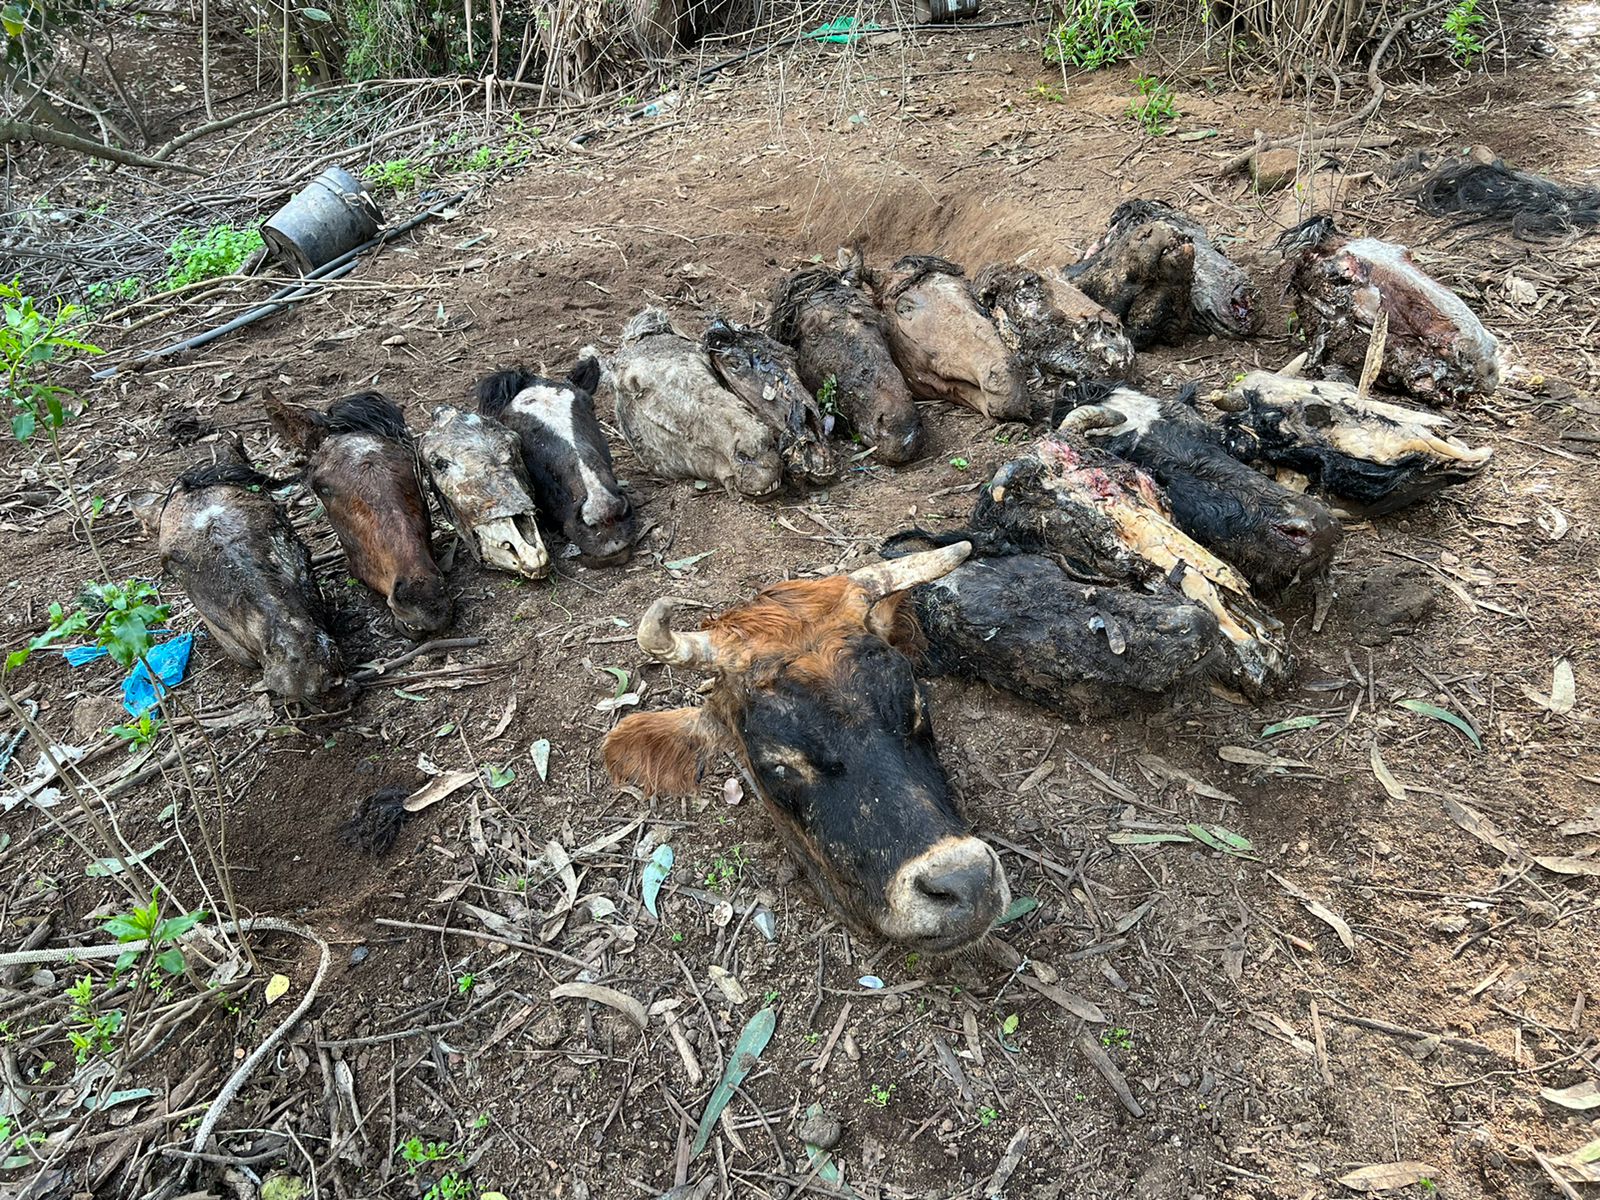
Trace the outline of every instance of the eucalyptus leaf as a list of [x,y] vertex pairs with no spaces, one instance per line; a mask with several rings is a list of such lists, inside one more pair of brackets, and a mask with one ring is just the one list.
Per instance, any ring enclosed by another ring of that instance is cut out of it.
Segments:
[[691,1149],[691,1159],[705,1149],[717,1120],[732,1099],[738,1087],[758,1063],[760,1056],[770,1041],[775,1029],[776,1013],[772,1007],[764,1007],[752,1017],[743,1029],[730,1056],[723,1076],[708,1100]]
[[1457,714],[1430,703],[1414,699],[1406,699],[1398,702],[1399,706],[1420,714],[1450,725],[1458,730],[1469,739],[1475,748],[1482,750],[1482,743],[1478,731],[1468,722]]
[[670,845],[663,844],[656,847],[641,874],[641,893],[643,904],[652,917],[658,917],[657,904],[659,893],[674,864],[674,851]]
[[548,773],[551,747],[548,739],[541,738],[532,743],[529,753],[541,781],[544,782],[548,780]]

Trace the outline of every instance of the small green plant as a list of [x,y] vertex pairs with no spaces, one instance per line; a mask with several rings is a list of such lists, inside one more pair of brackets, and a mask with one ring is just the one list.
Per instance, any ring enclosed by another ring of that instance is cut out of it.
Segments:
[[1486,45],[1478,35],[1477,30],[1486,19],[1477,9],[1477,0],[1458,0],[1444,18],[1443,27],[1451,42],[1450,55],[1464,68],[1470,68],[1474,60],[1486,51]]
[[[399,1145],[398,1154],[406,1165],[408,1174],[415,1176],[421,1168],[449,1160],[464,1161],[464,1156],[453,1149],[450,1143],[427,1141],[413,1135]],[[477,1189],[457,1172],[449,1171],[439,1177],[423,1195],[423,1200],[471,1200]],[[487,1124],[487,1114],[482,1119],[483,1124]]]
[[100,310],[131,302],[139,297],[143,290],[143,280],[132,275],[115,281],[103,281],[90,285],[84,293],[88,306],[93,309]]
[[158,967],[170,975],[179,975],[185,970],[185,960],[180,944],[181,939],[209,915],[202,909],[168,918],[162,916],[159,894],[155,894],[147,905],[134,907],[125,913],[114,916],[105,922],[103,929],[120,943],[146,942],[144,949],[128,949],[117,959],[115,970],[120,973],[135,963],[142,954],[149,955]]
[[207,230],[185,229],[175,239],[168,251],[169,265],[166,282],[170,289],[236,273],[248,257],[264,245],[257,229],[242,229],[227,225],[218,225]]
[[961,471],[967,470],[970,466],[970,461],[964,457],[957,456],[950,459],[949,464],[954,468]]
[[426,163],[415,163],[408,157],[368,165],[362,172],[362,178],[400,196],[415,191],[431,172]]
[[86,975],[65,990],[71,1005],[67,1032],[74,1049],[76,1061],[82,1066],[96,1055],[109,1055],[115,1050],[114,1037],[122,1025],[123,1013],[120,1009],[103,1012],[98,1011],[93,994],[93,978]]
[[1138,17],[1135,0],[1072,0],[1062,11],[1063,20],[1045,37],[1043,52],[1046,61],[1088,70],[1092,70],[1143,54],[1151,39],[1151,31]]
[[727,853],[716,858],[705,875],[705,884],[709,889],[730,895],[742,878],[743,872],[749,861],[743,850],[742,845],[735,845]]
[[97,355],[104,351],[69,335],[85,313],[81,307],[57,302],[52,312],[40,308],[32,297],[23,293],[17,280],[0,286],[0,370],[4,370],[4,392],[8,400],[13,436],[20,442],[27,442],[41,427],[52,437],[76,415],[66,404],[77,397],[70,389],[46,381],[52,365],[77,353]]
[[816,1031],[809,1031],[804,1035],[804,1039],[808,1046],[816,1046],[820,1040],[820,1033]]
[[1040,79],[1030,90],[1029,94],[1039,99],[1052,103],[1061,103],[1065,101],[1065,95],[1057,85]]
[[151,745],[159,733],[162,723],[160,719],[153,719],[148,712],[139,717],[137,721],[110,727],[108,732],[124,741],[129,753],[135,753]]
[[1117,1049],[1124,1052],[1131,1051],[1133,1047],[1133,1036],[1131,1030],[1123,1027],[1114,1027],[1101,1035],[1101,1042],[1104,1047]]
[[1130,103],[1126,111],[1128,115],[1136,121],[1152,136],[1159,136],[1165,133],[1167,124],[1179,116],[1172,90],[1154,76],[1140,76],[1136,82],[1141,98]]
[[897,1085],[892,1083],[885,1087],[874,1084],[870,1086],[870,1093],[867,1102],[875,1107],[886,1108],[892,1096],[897,1089]]
[[675,944],[682,944],[686,936],[680,931],[674,931],[671,935],[671,941]]
[[456,979],[456,984],[459,994],[464,995],[469,995],[475,987],[477,982],[475,975],[471,973],[464,973]]
[[989,1106],[984,1106],[979,1109],[978,1118],[981,1127],[987,1128],[999,1118],[999,1114],[997,1110]]
[[818,389],[815,397],[820,412],[825,415],[833,415],[837,413],[837,399],[838,383],[835,375],[829,374]]
[[147,654],[152,644],[150,629],[166,619],[171,609],[159,601],[159,594],[154,584],[144,580],[131,579],[120,585],[89,583],[80,595],[84,602],[69,613],[58,601],[50,603],[48,628],[22,648],[11,652],[5,660],[5,670],[10,671],[24,664],[33,652],[67,638],[88,632],[117,664],[127,670]]
[[410,1174],[415,1174],[420,1167],[449,1158],[452,1152],[450,1144],[446,1142],[425,1141],[414,1134],[399,1146],[399,1155],[406,1164]]
[[1430,1178],[1425,1176],[1418,1179],[1418,1186],[1427,1194],[1432,1195],[1437,1193],[1438,1189],[1438,1185]]

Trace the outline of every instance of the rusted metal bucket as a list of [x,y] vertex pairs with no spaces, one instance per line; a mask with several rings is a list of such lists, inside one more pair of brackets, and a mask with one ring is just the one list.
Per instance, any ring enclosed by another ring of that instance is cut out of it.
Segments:
[[372,197],[356,177],[338,166],[327,168],[262,225],[262,237],[271,256],[305,275],[376,236],[384,218]]

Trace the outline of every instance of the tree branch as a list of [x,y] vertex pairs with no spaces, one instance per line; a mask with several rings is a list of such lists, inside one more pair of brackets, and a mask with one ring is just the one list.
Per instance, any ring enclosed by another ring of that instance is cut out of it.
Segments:
[[153,159],[110,145],[77,136],[45,126],[21,121],[0,119],[0,142],[23,141],[50,145],[125,165],[160,170],[171,170],[197,177],[205,177],[205,172],[195,167]]

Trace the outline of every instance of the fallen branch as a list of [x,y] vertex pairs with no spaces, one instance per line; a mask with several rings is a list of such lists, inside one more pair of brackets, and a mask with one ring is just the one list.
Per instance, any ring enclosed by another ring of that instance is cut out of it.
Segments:
[[158,170],[170,170],[196,177],[204,177],[206,173],[200,169],[183,164],[159,161],[108,144],[77,136],[44,126],[15,120],[0,120],[0,142],[23,141],[50,145],[125,165]]
[[[1329,144],[1336,135],[1364,124],[1375,115],[1385,95],[1386,87],[1378,73],[1382,60],[1401,32],[1411,23],[1445,7],[1451,0],[1436,0],[1432,4],[1402,15],[1389,29],[1369,61],[1367,76],[1372,94],[1366,104],[1354,115],[1320,129],[1303,131],[1299,134],[1261,139],[1249,150],[1227,161],[1217,172],[1220,177],[1230,174],[1246,165],[1255,154],[1266,150],[1288,148],[1305,143],[1310,148],[1365,148],[1358,137],[1356,146],[1340,147]],[[1399,139],[1390,138],[1384,145],[1392,144]]]

